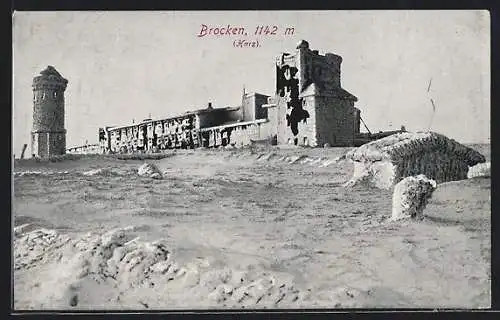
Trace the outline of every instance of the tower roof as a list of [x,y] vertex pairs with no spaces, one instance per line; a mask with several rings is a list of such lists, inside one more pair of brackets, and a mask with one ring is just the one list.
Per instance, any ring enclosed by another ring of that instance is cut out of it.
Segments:
[[68,80],[62,77],[61,74],[52,66],[50,65],[42,71],[41,71],[39,76],[34,77],[33,82],[33,89],[42,88],[62,88],[64,91],[67,85]]
[[40,72],[41,75],[46,76],[55,76],[61,78],[62,78],[61,74],[52,66],[50,64],[47,68]]

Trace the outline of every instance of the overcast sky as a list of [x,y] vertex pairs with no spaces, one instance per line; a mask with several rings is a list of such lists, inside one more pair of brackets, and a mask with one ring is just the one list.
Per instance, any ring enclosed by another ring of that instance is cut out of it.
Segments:
[[[431,97],[437,107],[430,128],[462,142],[490,142],[490,18],[487,11],[319,11],[281,12],[247,11],[208,12],[185,11],[181,12],[16,12],[13,17],[14,96],[13,103],[14,153],[19,153],[23,143],[28,143],[32,122],[32,78],[49,65],[53,65],[69,81],[66,93],[66,123],[68,147],[97,142],[98,128],[107,125],[120,125],[142,120],[150,115],[154,118],[166,116],[205,106],[209,100],[216,107],[240,105],[243,85],[248,90],[273,95],[275,86],[274,58],[281,52],[292,52],[300,40],[305,39],[322,54],[332,52],[343,56],[341,85],[360,100],[355,104],[362,112],[362,116],[371,131],[398,129],[403,123],[410,132],[429,128],[432,112]],[[212,36],[198,37],[202,24],[212,27],[244,26],[249,36]],[[277,26],[276,35],[253,36],[253,32],[258,25]],[[259,40],[260,48],[233,48],[233,40]],[[283,35],[286,27],[294,27],[294,35]],[[430,93],[427,88],[432,77]]]

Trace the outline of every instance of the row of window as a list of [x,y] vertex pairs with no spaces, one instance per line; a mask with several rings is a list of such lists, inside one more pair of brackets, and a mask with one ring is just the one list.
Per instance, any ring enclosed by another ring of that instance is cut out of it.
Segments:
[[[141,140],[145,139],[143,134],[138,134],[138,132],[136,132],[131,135],[127,135],[113,134],[110,137],[111,141],[126,141]],[[193,130],[185,130],[187,131],[182,131],[175,133],[169,133],[171,134],[166,133],[162,135],[157,135],[156,138],[158,139],[172,137],[186,138],[192,136],[196,136],[197,132]],[[153,139],[156,137],[147,134],[146,138],[149,139]],[[102,140],[106,139],[105,138],[104,136]]]
[[36,102],[40,100],[44,100],[50,97],[55,98],[59,97],[58,96],[58,91],[54,91],[50,94],[47,92],[43,92],[42,91],[41,96],[36,94],[36,92],[33,96],[33,101]]
[[[181,148],[185,148],[189,147],[193,148],[198,146],[198,137],[196,133],[192,132],[187,132],[183,135],[174,135],[166,137],[150,138],[145,140],[141,139],[130,139],[125,141],[121,141],[118,139],[114,140],[113,138],[110,144],[110,150],[114,152],[118,151],[123,152],[133,151],[138,148],[142,148],[149,149],[156,147],[160,149]],[[121,149],[125,148],[125,150]]]

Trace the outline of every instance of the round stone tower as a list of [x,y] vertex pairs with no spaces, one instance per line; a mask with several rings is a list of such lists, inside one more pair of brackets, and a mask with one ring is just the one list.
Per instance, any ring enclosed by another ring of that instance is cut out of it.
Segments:
[[64,92],[67,86],[68,80],[64,79],[53,66],[49,66],[33,79],[33,101],[34,105],[33,112],[33,125],[31,135],[31,140],[32,156],[37,157],[46,157],[65,154],[66,148],[65,111]]

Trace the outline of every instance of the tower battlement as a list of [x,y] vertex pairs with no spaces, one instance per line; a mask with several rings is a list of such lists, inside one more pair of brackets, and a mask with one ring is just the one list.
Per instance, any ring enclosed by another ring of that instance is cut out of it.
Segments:
[[44,89],[55,90],[60,90],[65,91],[68,83],[68,80],[62,77],[60,73],[52,66],[48,66],[45,70],[41,71],[39,76],[34,77],[32,86],[34,90],[40,90]]

